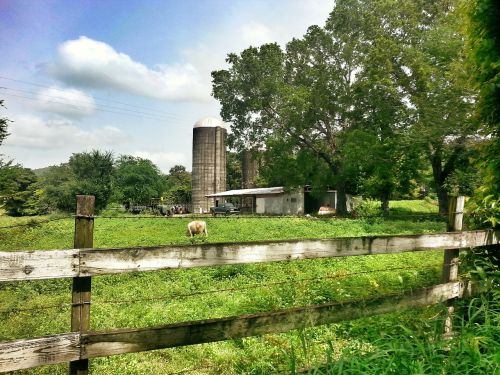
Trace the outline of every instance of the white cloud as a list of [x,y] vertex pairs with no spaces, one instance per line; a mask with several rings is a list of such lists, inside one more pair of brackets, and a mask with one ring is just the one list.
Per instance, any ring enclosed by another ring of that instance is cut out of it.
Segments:
[[107,126],[85,130],[78,127],[71,120],[61,117],[49,120],[45,120],[39,117],[31,115],[19,115],[13,118],[14,121],[9,128],[11,134],[4,142],[5,146],[34,149],[49,149],[51,150],[61,148],[72,150],[82,149],[82,147],[89,148],[93,148],[108,147],[126,142],[126,135],[118,128],[111,126]]
[[[238,53],[251,45],[257,46],[266,42],[278,42],[282,47],[294,37],[301,37],[312,24],[323,25],[334,4],[333,0],[289,0],[285,1],[239,1],[225,7],[218,21],[209,25],[185,24],[189,28],[196,27],[196,32],[186,33],[187,38],[181,40],[183,34],[173,35],[167,34],[147,41],[145,49],[157,48],[158,52],[142,51],[140,45],[130,46],[135,54],[129,56],[115,46],[105,43],[97,33],[94,40],[84,36],[70,39],[63,34],[57,34],[57,40],[66,41],[59,45],[55,59],[51,63],[30,68],[38,71],[44,68],[65,83],[53,88],[66,87],[107,89],[103,96],[93,91],[97,104],[100,96],[159,109],[158,103],[152,104],[146,99],[129,98],[127,94],[167,100],[193,100],[185,103],[164,103],[163,110],[182,120],[170,121],[158,121],[138,116],[114,116],[111,111],[104,115],[96,111],[91,121],[82,116],[80,123],[76,113],[72,114],[67,106],[44,103],[44,116],[48,117],[46,109],[74,120],[58,118],[47,120],[39,116],[26,116],[31,111],[39,111],[41,104],[14,98],[9,99],[9,110],[24,116],[7,115],[17,122],[9,125],[10,135],[3,145],[13,158],[31,167],[39,167],[66,161],[71,153],[93,148],[113,149],[117,153],[131,154],[134,150],[140,150],[137,155],[153,159],[166,173],[174,164],[181,164],[191,169],[190,126],[198,118],[219,113],[220,106],[211,96],[211,71],[228,68],[225,62],[228,53]],[[17,42],[26,54],[26,61],[39,61],[48,57],[31,54],[41,49],[31,48]],[[144,29],[135,29],[133,41],[151,37]],[[42,50],[47,52],[54,48],[53,38],[44,42]],[[93,124],[118,124],[123,132],[116,128],[92,125]],[[164,63],[155,67],[144,62],[152,60]],[[94,105],[89,101],[84,113],[89,114]],[[64,95],[74,101],[83,102],[75,96]],[[128,31],[124,31],[122,40],[126,40]],[[56,97],[53,91],[44,93]],[[169,43],[171,37],[175,39],[175,43]],[[6,71],[4,75],[16,77]]]
[[111,88],[142,96],[170,100],[207,100],[206,88],[201,83],[201,77],[195,65],[188,63],[181,63],[169,65],[159,65],[152,69],[141,63],[135,61],[126,54],[118,52],[106,43],[82,36],[78,39],[66,41],[59,46],[58,53],[58,59],[55,64],[50,67],[49,71],[66,82],[73,84],[98,88]]
[[79,90],[70,88],[69,89],[65,89],[55,86],[53,86],[48,88],[40,90],[38,93],[38,107],[48,112],[52,112],[71,117],[79,117],[91,114],[95,111],[95,101],[93,97]]
[[259,46],[263,44],[268,43],[275,42],[276,38],[270,28],[263,24],[257,22],[251,21],[241,27],[241,37],[244,44],[250,46]]
[[187,155],[183,153],[179,152],[155,152],[141,151],[133,152],[133,156],[142,158],[150,160],[160,168],[163,173],[168,173],[171,168],[176,165],[184,165],[189,171],[188,160]]
[[[59,45],[57,61],[48,66],[48,71],[68,84],[89,87],[122,91],[136,95],[166,100],[183,101],[211,101],[211,71],[226,68],[224,60],[229,52],[240,52],[251,45],[258,46],[265,43],[276,42],[283,46],[294,37],[301,37],[311,24],[323,24],[334,4],[329,0],[289,0],[285,9],[278,3],[270,3],[260,9],[251,9],[249,4],[240,7],[237,14],[221,27],[216,27],[209,33],[197,40],[191,41],[182,52],[183,59],[170,63],[149,67],[126,54],[116,50],[107,43],[82,36],[77,39],[67,41]],[[248,20],[248,14],[252,14],[252,19]]]
[[184,58],[196,67],[207,96],[211,94],[211,72],[215,70],[227,69],[226,58],[229,53],[239,53],[251,46],[258,47],[262,44],[276,42],[284,49],[287,43],[293,39],[302,37],[306,32],[308,27],[315,24],[323,26],[333,7],[333,0],[288,0],[285,8],[282,2],[266,2],[258,9],[253,9],[253,2],[243,3],[227,22],[218,27],[195,43],[190,45],[182,51]]

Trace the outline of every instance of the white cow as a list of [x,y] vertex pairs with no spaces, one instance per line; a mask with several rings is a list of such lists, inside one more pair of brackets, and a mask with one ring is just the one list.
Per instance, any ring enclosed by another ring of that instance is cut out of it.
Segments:
[[187,226],[187,230],[186,235],[192,237],[198,234],[204,234],[206,238],[207,237],[208,237],[207,225],[205,221],[191,221]]

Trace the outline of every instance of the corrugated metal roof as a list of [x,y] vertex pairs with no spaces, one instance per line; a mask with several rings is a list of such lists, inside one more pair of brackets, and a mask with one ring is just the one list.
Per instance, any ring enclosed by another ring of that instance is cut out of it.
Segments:
[[269,188],[260,188],[244,189],[232,190],[206,195],[204,197],[211,198],[216,197],[239,196],[262,195],[276,194],[280,194],[284,192],[284,187],[271,187]]

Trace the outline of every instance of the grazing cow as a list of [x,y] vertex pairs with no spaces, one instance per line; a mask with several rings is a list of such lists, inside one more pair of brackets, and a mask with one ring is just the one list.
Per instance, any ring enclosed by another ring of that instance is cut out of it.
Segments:
[[198,234],[204,234],[206,238],[207,237],[208,237],[207,225],[205,221],[191,221],[188,225],[186,235],[192,237]]

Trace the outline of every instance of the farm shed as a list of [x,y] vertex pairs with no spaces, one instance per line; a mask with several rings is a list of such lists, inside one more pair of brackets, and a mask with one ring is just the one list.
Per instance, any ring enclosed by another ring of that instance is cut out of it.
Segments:
[[328,206],[336,208],[336,192],[331,190],[324,192],[312,194],[310,187],[305,187],[287,191],[282,187],[272,187],[268,188],[258,188],[233,190],[207,195],[206,197],[215,199],[216,204],[221,203],[229,198],[239,198],[241,211],[243,213],[252,213],[272,215],[302,215],[306,213],[317,213],[320,206]]

